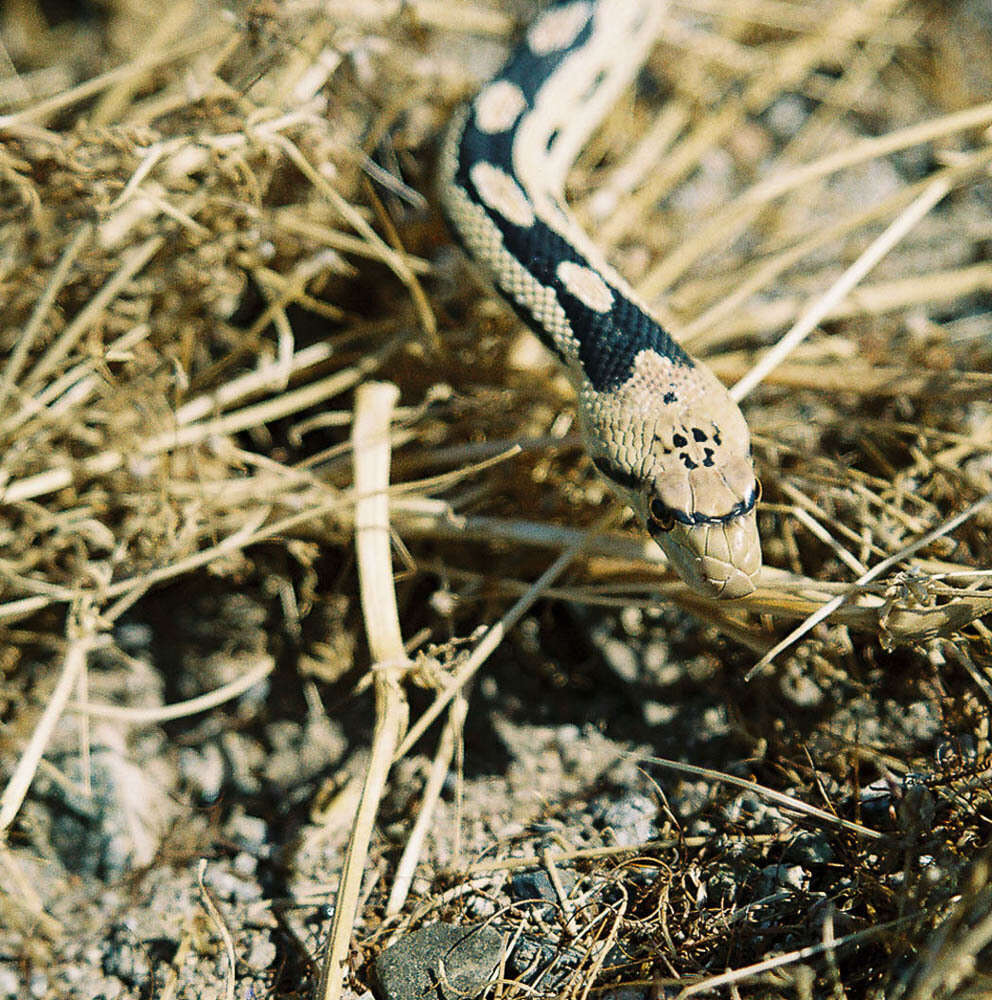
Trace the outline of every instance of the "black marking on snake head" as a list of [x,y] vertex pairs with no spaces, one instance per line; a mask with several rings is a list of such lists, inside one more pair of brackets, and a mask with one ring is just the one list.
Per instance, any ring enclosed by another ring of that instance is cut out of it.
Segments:
[[668,391],[663,397],[663,402],[667,404],[671,404],[676,402],[678,398],[676,392]]
[[691,471],[697,468],[697,463],[692,460],[686,452],[681,452],[679,456],[686,468]]
[[720,433],[718,428],[714,425],[713,441],[718,448],[722,443]]
[[692,430],[692,435],[694,440],[699,443],[703,442],[707,440],[707,436],[704,431],[698,428],[693,427]]
[[713,467],[715,463],[713,458],[714,454],[714,449],[707,447],[704,450],[704,459],[702,463],[704,467]]
[[688,443],[688,439],[681,434],[675,433],[672,438],[673,444],[677,447],[681,448],[686,446]]
[[641,482],[639,478],[623,469],[602,456],[597,456],[592,459],[595,466],[604,477],[619,486],[633,492],[638,492],[641,488]]
[[550,151],[560,134],[560,129],[556,127],[548,134],[546,142],[546,148]]

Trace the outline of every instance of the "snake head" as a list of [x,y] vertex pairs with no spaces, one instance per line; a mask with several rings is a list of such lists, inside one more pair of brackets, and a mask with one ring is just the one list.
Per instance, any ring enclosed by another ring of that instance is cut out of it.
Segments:
[[646,350],[639,355],[630,379],[612,392],[582,393],[580,410],[586,443],[595,464],[621,499],[634,509],[687,584],[701,595],[728,599],[743,597],[755,590],[762,557],[754,509],[760,490],[753,470],[749,432],[744,417],[721,383],[707,370],[688,359],[682,364]]

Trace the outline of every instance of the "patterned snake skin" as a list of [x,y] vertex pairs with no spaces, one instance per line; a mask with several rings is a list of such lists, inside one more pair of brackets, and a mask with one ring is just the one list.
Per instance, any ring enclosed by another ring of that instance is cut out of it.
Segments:
[[659,0],[569,0],[552,4],[534,24],[502,70],[453,121],[440,158],[441,202],[453,231],[509,303],[564,366],[576,390],[582,435],[592,461],[622,501],[635,510],[690,588],[709,596],[735,599],[753,591],[762,560],[754,510],[758,492],[747,425],[736,403],[708,368],[689,357],[657,323],[632,288],[605,260],[565,207],[561,194],[567,170],[588,138],[647,58],[665,7]]

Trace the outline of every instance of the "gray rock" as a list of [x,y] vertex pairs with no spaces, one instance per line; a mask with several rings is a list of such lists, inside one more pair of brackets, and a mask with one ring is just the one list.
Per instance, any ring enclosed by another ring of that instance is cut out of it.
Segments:
[[615,844],[625,846],[631,846],[654,839],[658,834],[654,820],[659,810],[654,800],[647,796],[636,792],[629,792],[616,801],[601,800],[593,804],[592,813],[601,827],[611,830]]
[[382,1000],[432,1000],[436,998],[468,1000],[481,994],[492,978],[500,960],[502,948],[502,934],[486,925],[463,926],[435,923],[421,928],[405,936],[380,954],[374,962],[375,975]]
[[799,832],[788,846],[786,852],[788,859],[805,865],[820,864],[826,864],[833,860],[834,854],[827,837],[821,833]]
[[[121,733],[109,726],[100,725],[93,728],[89,766],[90,796],[80,794],[72,784],[51,786],[50,792],[55,803],[52,813],[51,842],[67,869],[81,876],[94,876],[113,882],[133,869],[150,863],[176,811],[175,805],[168,795],[173,779],[172,772],[163,761],[153,757],[132,756]],[[81,787],[84,776],[81,763],[71,760],[66,771]],[[161,740],[149,743],[145,748],[161,753]]]
[[782,889],[793,890],[799,892],[805,891],[809,887],[810,875],[801,865],[791,865],[776,864],[764,867],[761,872],[763,891],[769,893]]
[[[558,902],[558,895],[554,886],[546,871],[540,870],[520,872],[513,876],[510,886],[511,895],[518,900],[537,900],[541,899],[553,902]],[[570,869],[560,869],[559,876],[564,890],[567,895],[575,885],[576,877]]]
[[517,941],[516,945],[508,960],[507,967],[511,976],[518,977],[527,985],[539,989],[543,996],[560,993],[582,964],[586,954],[579,949],[564,946],[558,941],[531,934],[523,934]]

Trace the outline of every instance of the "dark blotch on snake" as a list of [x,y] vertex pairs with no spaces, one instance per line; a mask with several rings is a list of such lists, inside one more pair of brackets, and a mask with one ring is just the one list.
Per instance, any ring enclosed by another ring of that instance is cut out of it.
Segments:
[[[612,307],[606,313],[591,309],[570,291],[557,276],[557,267],[566,260],[595,271],[579,251],[539,218],[527,226],[518,226],[487,206],[472,182],[469,171],[474,163],[484,159],[512,174],[512,146],[515,129],[493,136],[481,132],[470,117],[461,141],[455,181],[474,202],[482,207],[501,234],[505,248],[542,285],[552,288],[568,319],[585,376],[596,391],[605,392],[619,388],[631,377],[638,353],[652,351],[682,367],[691,368],[695,364],[661,326],[638,306],[619,294],[615,295]],[[547,333],[535,319],[527,306],[513,301],[515,310],[528,326],[548,345]],[[562,346],[552,349],[560,358],[564,352]]]
[[593,463],[603,476],[620,486],[631,491],[641,491],[641,482],[639,477],[627,472],[602,456],[593,457]]

